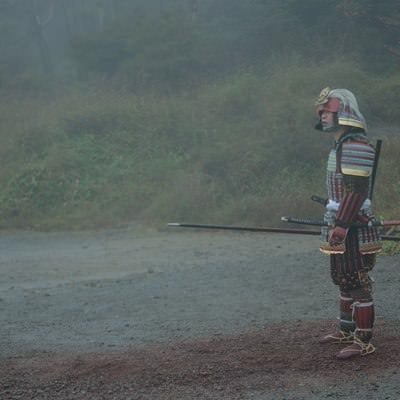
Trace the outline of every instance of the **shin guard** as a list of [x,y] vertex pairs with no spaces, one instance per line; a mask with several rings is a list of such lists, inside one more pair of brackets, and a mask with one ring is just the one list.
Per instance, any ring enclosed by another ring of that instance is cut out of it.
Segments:
[[357,337],[363,342],[369,342],[372,337],[372,330],[374,322],[375,315],[374,310],[374,305],[372,300],[368,299],[369,300],[359,300],[354,302],[353,307],[353,314],[356,326],[355,335]]
[[340,316],[339,320],[340,320],[339,326],[341,331],[346,332],[352,332],[356,329],[356,325],[353,319],[353,313],[352,306],[354,301],[351,296],[347,293],[341,291],[340,298]]

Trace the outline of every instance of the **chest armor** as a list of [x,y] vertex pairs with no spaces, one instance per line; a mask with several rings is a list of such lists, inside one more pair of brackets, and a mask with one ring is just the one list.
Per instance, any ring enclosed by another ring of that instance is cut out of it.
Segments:
[[[324,215],[324,221],[330,225],[334,225],[337,208],[345,195],[345,186],[344,177],[342,171],[354,173],[357,176],[369,176],[367,185],[371,186],[371,176],[370,172],[373,164],[373,153],[364,145],[357,144],[348,146],[344,150],[337,146],[331,150],[328,159],[326,181],[327,192],[329,200],[329,204]],[[359,253],[366,254],[379,252],[381,248],[379,241],[379,233],[375,227],[365,227],[357,230]],[[334,252],[328,243],[328,234],[329,228],[325,226],[321,228],[321,238],[322,242],[320,248],[325,253],[332,254]],[[374,218],[371,209],[371,202],[367,198],[359,211],[359,215]],[[341,157],[341,165],[338,165],[338,158]],[[333,207],[329,207],[332,203]]]
[[[338,203],[343,199],[345,192],[345,185],[342,171],[347,174],[347,182],[351,182],[351,176],[358,176],[369,177],[365,182],[365,189],[369,193],[372,180],[372,171],[374,156],[374,154],[369,146],[356,144],[346,145],[343,145],[343,147],[338,157],[338,147],[332,149],[328,157],[326,183],[328,198]],[[341,158],[341,165],[338,165],[338,158]]]
[[340,202],[342,200],[344,193],[344,182],[342,173],[339,170],[337,163],[337,154],[336,149],[332,149],[329,154],[327,168],[326,183],[328,198],[336,202]]

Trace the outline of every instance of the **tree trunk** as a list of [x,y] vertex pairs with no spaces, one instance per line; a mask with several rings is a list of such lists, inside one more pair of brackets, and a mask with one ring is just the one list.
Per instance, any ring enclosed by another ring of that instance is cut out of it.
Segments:
[[49,13],[47,21],[42,21],[40,17],[36,1],[32,1],[30,9],[30,13],[31,29],[32,37],[38,49],[43,72],[48,73],[53,73],[53,67],[49,48],[44,32],[44,28],[47,24],[52,18],[52,4],[49,5]]

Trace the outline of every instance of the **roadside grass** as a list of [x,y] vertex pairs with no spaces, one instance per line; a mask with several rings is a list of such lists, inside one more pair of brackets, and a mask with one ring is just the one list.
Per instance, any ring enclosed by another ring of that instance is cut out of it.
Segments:
[[[341,62],[331,65],[309,65],[303,62],[286,67],[271,65],[263,72],[245,71],[223,81],[167,96],[154,93],[139,96],[101,82],[95,86],[73,87],[56,97],[9,99],[1,101],[0,154],[3,164],[0,173],[0,227],[24,229],[88,229],[128,224],[134,221],[157,225],[173,220],[220,223],[278,224],[281,215],[318,216],[323,210],[309,199],[312,194],[324,195],[324,167],[332,139],[314,130],[313,102],[320,89],[326,85],[350,87],[359,96],[361,108],[374,113],[375,118],[389,119],[392,124],[400,123],[400,117],[396,109],[398,92],[390,91],[393,102],[381,108],[385,91],[397,81],[397,77],[375,80],[351,63]],[[396,217],[400,193],[398,157],[400,142],[398,138],[390,138],[383,148],[375,195],[380,214]]]

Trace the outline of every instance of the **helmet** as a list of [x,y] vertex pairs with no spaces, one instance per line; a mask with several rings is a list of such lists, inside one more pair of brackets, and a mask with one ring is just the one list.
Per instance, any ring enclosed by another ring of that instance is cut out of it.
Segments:
[[[321,92],[315,104],[318,117],[322,111],[327,111],[337,113],[337,122],[339,126],[347,126],[352,128],[353,130],[366,132],[367,128],[366,122],[364,117],[360,111],[357,101],[353,93],[346,89],[335,89],[331,90],[328,86],[321,91]],[[322,130],[322,125],[320,121],[316,126],[316,129]]]

